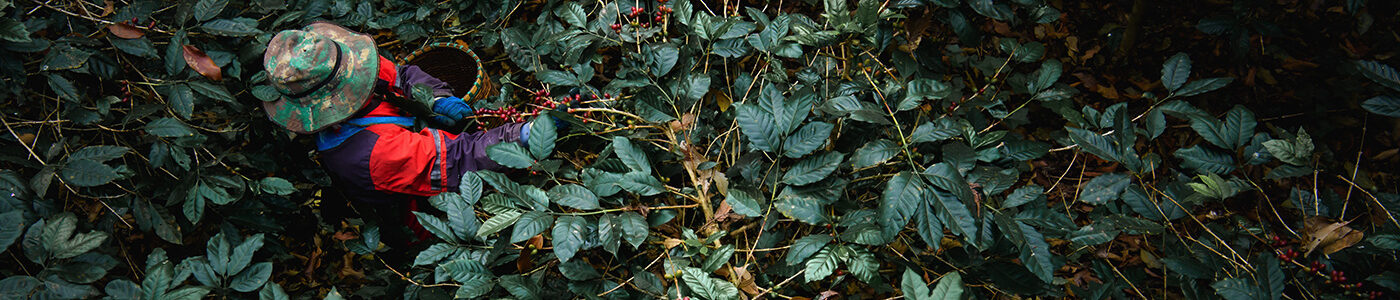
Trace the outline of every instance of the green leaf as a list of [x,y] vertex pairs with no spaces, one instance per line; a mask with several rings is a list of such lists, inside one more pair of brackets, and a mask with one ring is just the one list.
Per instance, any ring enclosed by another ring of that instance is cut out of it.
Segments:
[[734,253],[735,249],[734,245],[730,244],[731,245],[725,245],[721,247],[714,252],[709,254],[701,265],[701,270],[708,272],[713,272],[721,267],[731,259]]
[[627,191],[644,196],[653,196],[661,193],[666,190],[664,185],[654,176],[648,173],[634,171],[622,175],[616,178],[620,180],[617,184]]
[[463,196],[463,200],[469,205],[475,205],[480,200],[483,188],[483,179],[475,172],[468,171],[464,173],[459,183],[458,189],[458,193]]
[[265,177],[259,181],[259,186],[262,191],[266,193],[284,196],[289,195],[297,191],[291,182],[285,179],[277,177]]
[[212,99],[227,103],[234,103],[235,99],[234,98],[223,85],[218,85],[203,81],[194,81],[186,83],[192,90]]
[[1183,160],[1181,166],[1184,168],[1196,170],[1198,172],[1222,174],[1226,174],[1235,170],[1234,161],[1230,154],[1207,148],[1198,145],[1177,150],[1173,155]]
[[567,2],[555,9],[554,13],[566,22],[571,25],[578,28],[584,28],[587,20],[587,16],[582,6],[575,2]]
[[194,4],[193,10],[196,20],[203,22],[203,21],[207,21],[216,17],[223,11],[228,2],[227,0],[200,0]]
[[74,257],[92,250],[100,246],[108,237],[107,233],[99,231],[90,231],[86,233],[76,233],[77,219],[72,213],[63,213],[43,225],[42,236],[43,246],[51,255],[51,259],[64,259]]
[[648,229],[649,227],[645,218],[633,211],[628,211],[618,215],[618,221],[622,230],[622,237],[635,248],[639,247],[645,240],[649,234]]
[[735,120],[738,124],[742,132],[748,139],[752,147],[759,150],[771,152],[775,151],[781,138],[781,133],[772,115],[772,112],[760,107],[760,105],[755,103],[746,103],[736,107],[736,113]]
[[934,124],[935,123],[925,122],[916,127],[914,131],[910,135],[910,143],[934,142],[943,140],[957,136],[960,132],[958,128],[947,127]]
[[789,265],[796,265],[806,260],[823,248],[834,239],[832,236],[824,234],[811,234],[798,239],[793,242],[784,260]]
[[1211,285],[1220,296],[1228,300],[1247,300],[1262,299],[1263,297],[1257,286],[1251,284],[1248,279],[1234,278],[1228,278],[1214,283]]
[[131,151],[132,148],[120,146],[99,145],[97,146],[87,146],[74,152],[68,156],[68,160],[88,159],[100,162],[106,162],[123,156],[127,153]]
[[837,152],[828,152],[808,157],[798,162],[783,175],[782,182],[794,185],[804,185],[823,180],[840,165],[844,158],[844,154]]
[[[192,193],[182,205],[182,212],[188,221],[193,224],[197,224],[199,220],[201,220],[204,213],[205,205],[205,198],[196,194]],[[192,191],[197,193],[197,187],[192,189]]]
[[1179,89],[1174,91],[1175,97],[1187,97],[1201,94],[1225,87],[1234,80],[1233,78],[1221,77],[1216,78],[1208,78],[1189,82]]
[[731,39],[719,40],[712,44],[711,53],[722,57],[733,58],[737,58],[742,57],[747,54],[751,48],[748,44],[745,43],[745,39],[739,38]]
[[853,166],[858,169],[876,165],[883,163],[894,157],[901,149],[896,143],[886,139],[879,139],[868,142],[860,148],[856,150],[852,160]]
[[651,173],[651,166],[646,154],[640,149],[634,146],[626,137],[616,136],[612,140],[612,145],[615,153],[622,162],[634,172]]
[[1162,71],[1161,82],[1168,91],[1175,91],[1182,87],[1187,82],[1190,72],[1192,66],[1192,62],[1187,54],[1183,52],[1179,52],[1170,58],[1164,63]]
[[202,299],[211,292],[211,288],[203,286],[187,286],[164,294],[158,298],[161,300],[195,300]]
[[1084,185],[1083,189],[1079,196],[1079,201],[1095,205],[1103,205],[1116,200],[1123,191],[1131,182],[1130,177],[1126,175],[1118,173],[1108,173],[1096,177],[1092,179]]
[[799,158],[812,152],[825,145],[830,134],[835,126],[829,123],[821,122],[812,122],[803,126],[785,139],[783,145],[783,155],[790,158]]
[[1019,226],[1022,234],[1019,238],[1024,240],[1021,249],[1020,259],[1023,264],[1044,283],[1048,283],[1053,281],[1053,273],[1057,267],[1053,261],[1053,257],[1049,250],[1049,246],[1046,242],[1042,234],[1037,231],[1032,227],[1019,221],[1014,222]]
[[598,197],[585,187],[575,184],[565,184],[549,189],[549,197],[557,204],[582,210],[593,210],[599,208]]
[[566,86],[575,86],[579,85],[577,77],[567,72],[552,70],[544,70],[535,74],[537,79],[543,82],[555,85]]
[[503,166],[520,169],[530,168],[534,164],[535,160],[530,156],[529,152],[517,143],[498,143],[487,148],[487,154],[489,158]]
[[1147,113],[1145,125],[1148,132],[1148,139],[1154,139],[1162,134],[1166,128],[1166,123],[1165,116],[1161,108],[1153,108]]
[[549,229],[554,222],[554,218],[545,212],[534,211],[530,211],[523,214],[515,223],[510,241],[512,243],[517,243],[522,242]]
[[236,273],[242,271],[251,263],[254,253],[262,247],[264,242],[264,236],[261,234],[256,234],[244,240],[240,245],[234,248],[229,258],[230,258],[227,268],[230,273]]
[[106,184],[120,177],[113,168],[96,160],[86,159],[79,159],[77,160],[71,160],[65,163],[60,173],[63,179],[67,184],[79,187],[92,187]]
[[1394,91],[1400,92],[1400,72],[1389,66],[1375,61],[1361,60],[1356,61],[1357,68],[1363,76]]
[[753,192],[750,192],[746,189],[731,189],[725,200],[736,213],[750,217],[757,217],[762,216],[766,201],[761,201],[762,198],[755,196]]
[[1400,118],[1400,98],[1396,98],[1388,96],[1378,96],[1367,100],[1362,103],[1362,107],[1369,112],[1385,116],[1396,118]]
[[478,228],[477,235],[478,238],[484,239],[490,235],[500,231],[511,225],[515,224],[518,219],[523,215],[520,211],[511,210],[497,215],[487,220]]
[[1298,166],[1304,166],[1308,165],[1312,157],[1314,146],[1311,138],[1304,130],[1300,128],[1298,134],[1294,138],[1285,140],[1281,139],[1276,139],[1264,142],[1263,145],[1269,152],[1273,156],[1286,163]]
[[57,96],[59,98],[71,101],[81,101],[82,96],[72,82],[63,77],[57,73],[48,73],[47,76],[49,87]]
[[830,251],[831,247],[827,247],[821,249],[805,262],[805,271],[804,276],[805,282],[811,282],[823,279],[832,274],[837,267],[838,262],[836,256]]
[[967,0],[969,5],[973,10],[982,15],[1000,21],[1007,21],[1014,17],[1009,7],[1004,4],[997,5],[994,0]]
[[0,213],[0,249],[8,249],[18,238],[22,236],[27,226],[26,222],[23,217],[23,212],[18,210]]
[[869,283],[876,282],[879,271],[882,262],[870,251],[863,248],[856,247],[851,249],[851,258],[846,262],[851,274],[864,282]]
[[774,202],[774,207],[785,216],[813,225],[817,225],[829,223],[822,205],[816,198],[787,195],[789,196],[782,196]]
[[1078,128],[1068,127],[1066,129],[1069,133],[1070,138],[1085,151],[1107,161],[1120,161],[1122,154],[1118,151],[1119,147],[1107,138],[1094,132]]
[[1280,265],[1280,261],[1271,253],[1261,253],[1255,258],[1254,262],[1258,269],[1256,271],[1257,279],[1260,283],[1260,291],[1265,294],[1263,298],[1272,299],[1281,299],[1286,288],[1286,275]]
[[458,240],[451,230],[448,224],[441,219],[430,214],[414,211],[413,214],[420,225],[429,232],[443,240],[452,241]]
[[332,289],[329,291],[327,293],[323,300],[344,300],[344,297],[338,291],[336,287],[332,286]]
[[553,228],[551,240],[556,256],[563,262],[567,262],[582,248],[586,241],[585,234],[588,222],[585,218],[578,216],[561,216],[556,222]]
[[1193,190],[1198,193],[1209,198],[1218,199],[1225,199],[1233,196],[1239,193],[1240,189],[1236,184],[1217,175],[1212,173],[1207,173],[1196,177],[1202,181],[1199,183],[1192,182],[1187,184]]
[[1056,59],[1050,59],[1043,62],[1040,68],[1031,75],[1034,80],[1028,81],[1028,85],[1027,90],[1032,94],[1041,92],[1055,84],[1062,74],[1062,63]]
[[859,224],[848,228],[839,236],[842,240],[862,245],[875,246],[883,245],[889,242],[884,236],[881,225],[867,223],[865,224]]
[[17,43],[31,42],[30,33],[23,22],[15,18],[0,18],[0,40]]
[[1112,225],[1107,225],[1096,223],[1086,225],[1073,232],[1069,233],[1067,237],[1069,241],[1081,245],[1094,246],[1109,242],[1118,236],[1120,231],[1113,228],[1105,228]]
[[262,262],[250,266],[245,270],[232,278],[230,284],[230,288],[240,292],[251,292],[258,289],[267,281],[271,274],[272,266],[271,262]]
[[286,294],[282,287],[278,284],[274,282],[268,282],[259,292],[259,300],[290,300],[289,294]]
[[892,177],[887,182],[879,206],[877,222],[887,236],[892,236],[902,230],[917,209],[928,187],[924,186],[921,180],[913,174],[908,172],[901,172]]
[[557,138],[557,131],[554,123],[550,117],[542,115],[530,123],[529,135],[527,143],[529,147],[529,152],[537,160],[541,160],[545,159],[551,154],[555,147],[555,142]]
[[195,133],[190,127],[175,119],[171,118],[159,118],[148,123],[144,126],[144,130],[148,133],[156,136],[169,138],[176,137],[193,136]]
[[906,268],[902,276],[901,285],[901,292],[906,296],[904,297],[913,300],[925,300],[930,298],[929,295],[930,291],[920,275],[915,272],[913,268]]
[[679,55],[679,49],[672,45],[666,44],[662,44],[651,47],[650,50],[651,57],[649,64],[650,65],[652,74],[659,76],[665,75],[671,71],[677,62]]
[[954,271],[946,274],[941,278],[938,281],[935,287],[930,293],[927,299],[934,300],[959,300],[964,291],[964,285],[959,272]]
[[941,100],[950,96],[953,91],[948,85],[940,81],[928,78],[922,78],[909,81],[906,85],[906,96],[897,106],[898,111],[906,111],[918,107],[925,99]]
[[687,267],[682,269],[681,279],[692,292],[705,299],[712,300],[724,300],[739,299],[738,290],[732,283],[722,280],[710,277],[707,273],[697,268]]
[[965,204],[952,194],[940,191],[934,190],[934,192],[925,194],[926,202],[931,202],[935,212],[942,212],[943,224],[950,224],[949,228],[954,233],[964,237],[964,239],[974,244],[980,239],[977,233],[979,229],[977,225],[979,220],[972,213]]
[[158,51],[155,49],[154,44],[145,36],[134,39],[125,39],[110,37],[108,39],[113,46],[122,52],[144,58],[154,59],[158,58]]
[[257,28],[259,23],[255,19],[239,17],[231,19],[217,19],[203,23],[201,29],[206,32],[215,35],[231,37],[242,37],[255,35],[264,33]]
[[957,198],[962,200],[965,204],[973,204],[975,200],[975,193],[969,185],[967,180],[951,165],[947,163],[937,163],[924,171],[922,178],[927,180],[935,186],[944,190],[952,192]]
[[1014,191],[1003,201],[1002,206],[1004,208],[1010,208],[1019,206],[1028,203],[1037,199],[1043,194],[1044,188],[1035,184],[1032,184],[1021,187]]
[[458,248],[446,243],[437,243],[418,253],[415,258],[413,264],[414,266],[435,264],[444,258],[456,252]]

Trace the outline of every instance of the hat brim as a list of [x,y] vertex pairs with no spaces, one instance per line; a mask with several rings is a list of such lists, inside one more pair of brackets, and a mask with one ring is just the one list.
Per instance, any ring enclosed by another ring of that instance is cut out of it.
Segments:
[[296,133],[313,133],[324,129],[330,125],[344,121],[361,108],[373,92],[378,72],[379,57],[373,39],[367,36],[328,22],[315,22],[302,29],[324,36],[339,44],[341,48],[341,68],[327,85],[305,96],[294,98],[285,95],[274,101],[262,103],[271,120]]

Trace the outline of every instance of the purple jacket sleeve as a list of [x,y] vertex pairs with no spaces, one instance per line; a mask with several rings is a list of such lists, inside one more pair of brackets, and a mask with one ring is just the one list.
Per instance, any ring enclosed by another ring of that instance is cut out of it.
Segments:
[[509,123],[489,130],[463,133],[448,141],[445,154],[448,164],[448,177],[447,188],[455,190],[464,172],[483,170],[499,170],[503,167],[489,158],[486,151],[489,146],[504,142],[519,142],[521,130],[527,123]]
[[424,72],[420,67],[412,65],[402,65],[398,67],[398,77],[395,86],[402,91],[411,91],[413,86],[420,84],[428,85],[433,91],[434,97],[449,97],[453,96],[453,90],[449,84]]

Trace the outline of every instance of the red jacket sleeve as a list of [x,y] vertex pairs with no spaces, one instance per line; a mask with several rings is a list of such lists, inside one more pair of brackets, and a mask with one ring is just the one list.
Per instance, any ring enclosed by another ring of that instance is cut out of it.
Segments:
[[512,123],[488,130],[457,135],[430,128],[417,132],[392,124],[372,125],[366,128],[379,136],[370,155],[369,166],[370,176],[376,190],[423,196],[431,196],[443,192],[455,192],[463,172],[482,170],[496,170],[502,167],[486,155],[486,148],[501,142],[519,142],[522,123]]

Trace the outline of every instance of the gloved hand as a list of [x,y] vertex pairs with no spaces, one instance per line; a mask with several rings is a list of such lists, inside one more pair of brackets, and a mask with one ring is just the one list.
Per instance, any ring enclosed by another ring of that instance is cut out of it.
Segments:
[[473,115],[473,110],[463,99],[456,97],[446,97],[435,100],[433,104],[432,109],[436,115],[432,118],[440,123],[445,124],[454,124],[458,121]]

